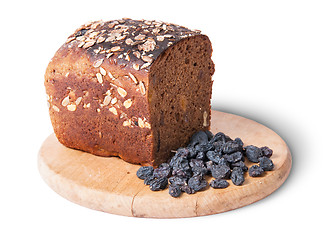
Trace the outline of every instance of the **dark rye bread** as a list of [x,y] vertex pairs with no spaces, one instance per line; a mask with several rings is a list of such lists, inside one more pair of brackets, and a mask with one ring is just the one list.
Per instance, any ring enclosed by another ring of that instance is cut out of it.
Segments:
[[47,68],[45,76],[45,86],[48,99],[50,115],[55,134],[60,142],[68,147],[85,151],[100,156],[118,156],[128,162],[156,166],[168,160],[173,151],[187,143],[194,131],[208,129],[210,124],[210,103],[212,87],[212,76],[214,72],[214,65],[211,59],[212,49],[211,44],[207,36],[177,25],[156,21],[122,19],[108,22],[98,21],[83,25],[72,34],[56,53]]

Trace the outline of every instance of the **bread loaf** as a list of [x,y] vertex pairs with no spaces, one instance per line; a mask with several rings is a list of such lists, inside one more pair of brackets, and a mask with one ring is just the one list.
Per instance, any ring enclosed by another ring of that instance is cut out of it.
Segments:
[[210,124],[210,106],[212,83],[211,77],[214,72],[214,65],[211,59],[212,49],[209,38],[198,31],[192,31],[182,26],[156,21],[122,19],[111,21],[98,21],[83,25],[72,34],[56,53],[49,64],[45,74],[45,86],[48,99],[50,116],[54,131],[59,141],[64,145],[71,148],[82,150],[100,156],[118,156],[127,162],[156,166],[168,159],[174,150],[187,143],[194,131],[208,129]]

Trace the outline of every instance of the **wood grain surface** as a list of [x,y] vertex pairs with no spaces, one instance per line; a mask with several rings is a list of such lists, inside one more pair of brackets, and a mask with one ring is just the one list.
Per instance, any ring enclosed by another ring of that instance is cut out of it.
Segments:
[[38,165],[41,176],[50,187],[61,196],[73,202],[89,208],[109,213],[127,216],[157,218],[176,218],[201,216],[220,213],[248,205],[269,195],[281,186],[286,179],[291,169],[291,154],[285,142],[274,132],[268,128],[254,121],[235,115],[212,110],[212,129],[213,133],[221,131],[233,138],[239,137],[243,140],[245,145],[268,146],[273,149],[274,154],[271,158],[275,165],[274,170],[265,173],[264,177],[252,178],[245,174],[245,183],[241,186],[234,186],[229,179],[229,188],[221,189],[215,189],[208,187],[203,191],[190,195],[184,193],[178,198],[173,198],[168,194],[168,190],[153,192],[141,180],[136,177],[136,172],[140,166],[127,163],[117,157],[99,157],[80,151],[67,148],[58,142],[54,134],[50,135],[41,146],[38,157]]

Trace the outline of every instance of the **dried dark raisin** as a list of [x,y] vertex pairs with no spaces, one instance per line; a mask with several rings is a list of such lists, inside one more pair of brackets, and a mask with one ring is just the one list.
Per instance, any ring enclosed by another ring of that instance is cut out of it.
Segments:
[[194,146],[199,144],[203,145],[207,143],[208,141],[208,135],[203,131],[199,131],[193,134],[189,143],[189,146],[195,147]]
[[215,162],[215,158],[219,157],[218,153],[215,151],[207,151],[206,155],[207,159]]
[[242,146],[238,143],[234,141],[230,141],[228,142],[227,142],[223,145],[222,150],[223,153],[228,154],[240,151],[242,151]]
[[169,165],[170,164],[164,163],[162,163],[158,168],[154,169],[153,174],[156,178],[169,177],[171,173],[171,169]]
[[172,175],[175,176],[181,177],[184,178],[188,178],[192,176],[192,172],[191,169],[184,170],[180,168],[176,168],[172,170]]
[[214,149],[214,148],[213,144],[209,143],[204,143],[206,144],[199,144],[195,146],[195,150],[199,152],[206,152]]
[[214,136],[214,135],[211,131],[207,130],[205,130],[206,135],[207,133],[208,139],[209,140],[211,140]]
[[193,189],[193,190],[197,192],[198,191],[202,190],[203,189],[207,186],[207,182],[202,176],[198,175],[191,177],[188,181],[188,186]]
[[225,179],[229,178],[230,174],[230,168],[228,166],[222,165],[223,166],[217,165],[213,165],[211,171],[211,173],[214,178],[221,179]]
[[195,189],[194,191],[190,186],[186,185],[184,185],[180,187],[181,191],[186,193],[189,194],[194,194],[195,193]]
[[217,189],[221,189],[225,188],[229,186],[229,184],[226,180],[222,179],[215,179],[211,181],[209,185],[213,188]]
[[144,179],[144,184],[146,185],[150,185],[152,181],[156,179],[153,175],[149,176]]
[[153,175],[154,168],[151,166],[142,166],[144,167],[140,167],[137,172],[136,174],[138,178],[142,179],[143,180],[147,177]]
[[244,144],[242,140],[239,138],[235,138],[234,142],[235,142],[240,145],[241,149],[242,148]]
[[157,178],[152,181],[151,180],[150,186],[150,190],[155,191],[157,191],[162,190],[166,188],[168,183],[168,179],[165,177],[161,178]]
[[235,167],[235,169],[234,167],[231,173],[231,180],[233,184],[239,186],[243,184],[245,180],[244,175],[244,174],[243,170],[239,167]]
[[185,178],[184,178],[176,176],[173,176],[168,179],[170,183],[170,184],[182,186],[183,185],[187,185],[187,180],[189,179]]
[[198,152],[195,158],[201,160],[205,160],[206,158],[206,154],[203,152]]
[[257,165],[254,165],[250,167],[248,171],[249,172],[249,176],[254,177],[258,177],[262,175],[264,171],[262,167],[261,169],[261,167]]
[[169,187],[169,193],[172,197],[176,197],[175,198],[180,196],[182,192],[180,187],[179,186],[170,184]]
[[272,156],[273,152],[274,151],[269,148],[270,147],[265,146],[260,148],[262,152],[262,155],[269,158]]
[[191,168],[192,166],[192,171],[194,175],[199,175],[197,174],[205,175],[207,171],[207,169],[203,161],[201,160],[195,159],[191,159],[189,164],[190,164]]
[[245,151],[246,157],[247,157],[249,161],[256,163],[260,162],[259,161],[258,158],[262,156],[262,152],[261,149],[255,146],[251,145],[245,147]]
[[259,166],[265,171],[269,171],[273,170],[274,166],[274,165],[271,159],[267,157],[260,157],[259,160]]
[[240,152],[235,152],[231,154],[227,154],[223,155],[224,156],[222,157],[230,163],[234,163],[240,161],[244,161],[244,158],[242,153]]
[[236,167],[240,167],[244,172],[246,172],[248,171],[248,168],[243,161],[237,161],[239,162],[231,163],[230,167],[232,168]]
[[218,133],[214,135],[214,136],[210,141],[211,143],[218,142],[226,143],[227,142],[232,141],[232,139],[228,136],[221,132],[218,132]]

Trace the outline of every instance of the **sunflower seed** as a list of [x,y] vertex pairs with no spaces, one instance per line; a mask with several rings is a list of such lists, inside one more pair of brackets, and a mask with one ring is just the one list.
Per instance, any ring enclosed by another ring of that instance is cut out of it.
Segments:
[[68,106],[67,104],[67,109],[70,111],[75,111],[76,109],[76,105],[74,104],[69,104]]
[[139,64],[134,63],[133,66],[133,67],[135,70],[139,70],[140,68]]
[[138,82],[136,78],[133,74],[129,73],[130,78],[132,79],[135,84],[138,84]]
[[153,58],[145,55],[140,57],[142,58],[141,59],[146,62],[151,63],[153,62]]
[[113,104],[113,105],[117,103],[117,101],[118,101],[116,97],[115,97],[111,100],[111,104]]
[[76,105],[79,105],[82,100],[82,97],[78,97],[75,102]]
[[57,106],[53,105],[52,106],[53,110],[57,112],[61,111],[60,110]]
[[113,53],[114,52],[119,51],[121,49],[120,46],[115,46],[110,49]]
[[144,121],[140,118],[138,118],[138,126],[142,128],[146,127],[145,126]]
[[83,46],[84,49],[88,48],[94,45],[96,42],[97,41],[94,40],[86,42]]
[[111,107],[110,109],[109,107],[109,111],[113,113],[114,115],[118,115],[117,111],[115,107]]
[[73,37],[69,37],[66,41],[66,43],[68,43],[74,40],[75,39],[74,35]]
[[139,83],[139,88],[142,95],[145,95],[146,91],[144,84],[141,80]]
[[103,79],[101,74],[99,73],[96,74],[96,75],[98,82],[102,84],[103,83]]
[[93,66],[97,68],[98,67],[100,67],[104,60],[105,59],[101,59],[97,60],[96,62],[94,62]]
[[104,42],[105,40],[105,38],[101,36],[97,39],[97,42],[98,44]]
[[66,106],[70,103],[69,96],[68,96],[64,98],[61,103],[63,107],[64,106],[65,107]]
[[124,97],[128,94],[127,93],[123,88],[119,87],[118,88],[117,90],[120,96]]
[[132,99],[129,99],[123,102],[123,106],[126,108],[130,108],[132,104]]
[[111,100],[112,99],[110,95],[106,95],[104,98],[103,103],[104,106],[110,105],[109,104]]
[[146,36],[147,35],[140,34],[134,38],[136,39],[134,40],[144,40]]
[[131,120],[130,119],[123,122],[123,126],[131,126]]
[[106,75],[106,70],[104,68],[100,67],[99,69],[101,74],[104,76]]

